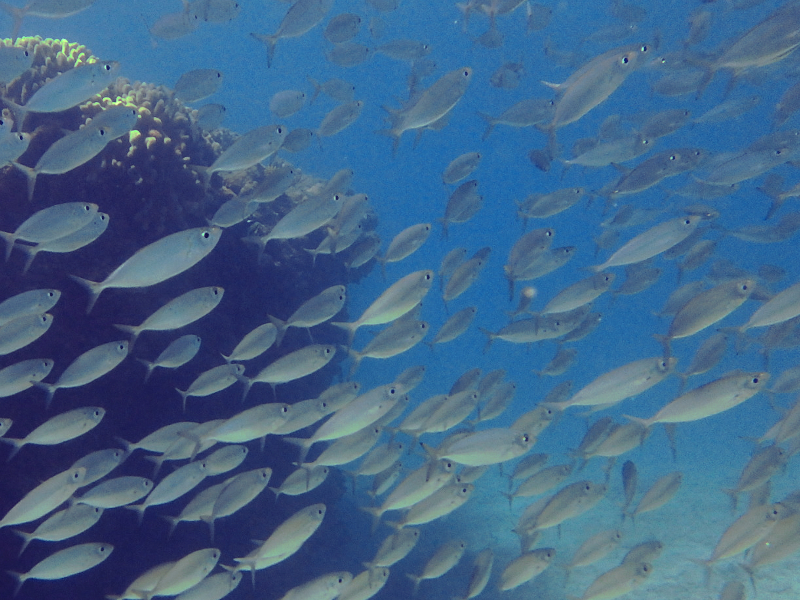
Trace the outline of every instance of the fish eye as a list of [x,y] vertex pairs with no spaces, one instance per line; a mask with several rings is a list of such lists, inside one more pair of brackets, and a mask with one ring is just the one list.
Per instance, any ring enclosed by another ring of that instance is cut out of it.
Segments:
[[647,45],[643,45],[640,47],[640,51],[643,52],[647,52],[649,51],[649,47]]
[[283,408],[282,406],[282,411],[283,413],[287,413],[289,409],[289,407],[288,406],[284,406]]
[[757,377],[755,377],[750,381],[754,384],[758,384],[759,382],[759,378]]
[[673,154],[674,155],[670,155],[669,158],[670,161],[673,161],[677,159],[677,155]]
[[621,62],[624,66],[624,64],[628,64],[629,60],[627,56],[626,56],[621,59]]
[[685,219],[684,222],[685,225],[690,225],[691,223],[691,219]]
[[425,278],[426,282],[427,281],[432,279],[432,275],[430,273],[426,273]]
[[468,70],[464,70],[463,74],[466,78],[467,77],[470,75],[470,71]]

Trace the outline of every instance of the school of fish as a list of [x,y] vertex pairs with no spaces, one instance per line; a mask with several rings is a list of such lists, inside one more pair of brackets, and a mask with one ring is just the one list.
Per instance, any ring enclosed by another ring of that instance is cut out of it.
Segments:
[[[205,190],[260,164],[265,167],[260,185],[211,208],[205,221],[142,245],[101,276],[92,266],[92,243],[116,230],[100,201],[49,202],[35,182],[102,160],[105,148],[136,129],[138,110],[114,106],[25,160],[35,133],[25,122],[72,110],[106,89],[126,67],[124,55],[82,64],[47,81],[21,106],[1,95],[0,162],[20,179],[28,214],[0,214],[8,290],[0,290],[0,456],[1,597],[33,598],[362,600],[394,597],[612,600],[616,598],[791,598],[800,561],[800,490],[792,482],[792,457],[800,451],[800,257],[793,242],[800,220],[792,207],[800,149],[799,92],[800,1],[706,0],[658,27],[644,2],[599,2],[606,18],[567,49],[547,36],[555,26],[570,28],[571,2],[550,5],[523,0],[467,0],[440,4],[475,54],[475,64],[453,63],[435,39],[390,38],[408,15],[408,0],[316,0],[268,1],[271,29],[249,32],[251,69],[266,78],[305,41],[325,45],[319,61],[333,77],[269,94],[266,122],[238,135],[207,164],[187,164]],[[196,277],[227,244],[255,279],[288,241],[304,244],[306,300],[272,314],[224,289],[211,269],[201,286]],[[156,50],[194,41],[201,28],[245,26],[246,0],[182,0],[179,11],[143,15]],[[23,7],[0,3],[11,32],[0,51],[0,85],[7,86],[30,67],[32,59],[11,42],[40,17],[66,23],[75,15],[107,10],[95,0],[30,0]],[[218,128],[227,109],[220,104],[195,105],[229,87],[234,74],[198,67],[186,71],[171,87],[202,130]],[[301,161],[318,141],[324,151],[380,113],[386,119],[357,134],[367,153],[379,154],[384,172],[359,172],[358,147],[346,147],[332,177],[319,176]],[[358,190],[371,176],[399,182],[392,196],[412,195],[436,137],[452,140],[436,157],[438,197],[404,207]],[[53,322],[91,323],[100,311],[114,320],[68,363],[49,357]],[[408,97],[384,90],[379,108],[341,74],[390,59]],[[755,138],[738,135],[737,123],[751,120],[753,89],[780,97]],[[55,254],[74,254],[73,267],[49,287],[31,287],[29,275]],[[706,483],[680,461],[688,446],[699,455],[713,444],[720,482]],[[514,153],[506,187],[487,185],[481,171],[500,153]],[[291,126],[317,99],[332,105],[314,128]],[[143,394],[163,405],[163,414],[143,415],[124,394]],[[168,282],[180,290],[147,311],[136,304]],[[518,63],[500,59],[509,38],[521,38],[526,48]],[[506,100],[472,113],[464,108],[471,96]],[[273,222],[265,215],[284,196],[293,206]],[[543,59],[561,79],[528,72]],[[702,144],[715,134],[726,138],[727,153]],[[334,285],[318,285],[320,269],[342,275]],[[525,189],[509,189],[517,168],[525,168]],[[709,517],[705,494],[726,508]],[[726,447],[749,447],[746,462]],[[594,238],[571,233],[579,222]],[[652,109],[647,96],[671,101]],[[206,342],[210,318],[218,329]]]

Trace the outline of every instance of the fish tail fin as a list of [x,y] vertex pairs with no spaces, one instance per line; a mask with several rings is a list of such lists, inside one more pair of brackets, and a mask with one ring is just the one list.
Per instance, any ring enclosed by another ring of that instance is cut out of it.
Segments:
[[26,260],[22,272],[23,275],[28,272],[35,258],[39,251],[36,246],[27,246],[21,245],[17,247],[26,255]]
[[678,396],[682,395],[689,377],[690,376],[679,372],[675,372],[675,374],[681,381],[678,392]]
[[156,365],[152,362],[139,358],[135,359],[146,367],[146,372],[145,376],[144,383],[147,383]]
[[175,517],[168,515],[157,515],[161,518],[167,522],[170,526],[168,534],[168,539],[170,539],[177,525],[181,522],[179,517]]
[[382,513],[380,507],[359,507],[360,510],[372,516],[371,534],[373,534],[376,532],[379,525],[381,521],[380,520]]
[[52,401],[54,394],[58,387],[52,384],[41,382],[32,382],[33,386],[46,390],[45,408],[48,409]]
[[21,164],[15,161],[12,161],[12,165],[22,172],[26,176],[27,182],[27,193],[28,201],[32,203],[38,173],[35,169]]
[[416,575],[409,573],[405,576],[413,582],[412,597],[415,597],[418,591],[422,578]]
[[[699,100],[702,96],[705,90],[712,80],[714,75],[714,71],[710,68],[706,68],[703,77],[700,82],[697,88],[696,99]],[[735,77],[732,77],[729,85],[730,87],[735,79]],[[725,95],[726,97],[730,89],[727,89]]]
[[244,389],[242,395],[241,402],[244,402],[254,382],[253,380],[243,375],[239,379],[244,385]]
[[131,326],[119,324],[113,324],[114,327],[122,331],[131,335],[131,339],[129,345],[129,353],[132,349],[138,337],[142,330],[140,326]]
[[483,141],[485,141],[493,130],[495,126],[494,118],[490,115],[479,111],[476,111],[479,116],[487,122],[487,127],[481,139]]
[[130,505],[125,505],[124,508],[131,510],[137,513],[138,523],[140,526],[143,520],[144,514],[147,506],[144,502],[140,504]]
[[483,352],[485,355],[488,351],[495,337],[494,333],[486,329],[479,327],[479,330],[486,335],[488,339],[484,348]]
[[312,85],[314,87],[314,91],[310,100],[309,101],[309,105],[313,104],[316,99],[319,95],[322,90],[322,86],[319,81],[316,80],[307,75],[306,78]]
[[508,501],[510,510],[513,509],[513,501],[514,497],[513,493],[502,492],[502,495],[506,497]]
[[184,391],[181,390],[176,387],[175,390],[181,395],[182,401],[182,408],[184,413],[185,413],[186,407],[186,402],[188,395],[189,397],[189,392],[188,390]]
[[336,327],[343,329],[348,332],[348,347],[352,345],[353,338],[358,327],[357,323],[341,322],[330,322],[330,324]]
[[272,324],[276,327],[277,331],[275,344],[278,348],[280,346],[285,334],[287,330],[287,323],[284,321],[273,316],[268,314],[267,317]]
[[287,442],[293,445],[298,447],[300,450],[300,455],[297,462],[299,464],[303,464],[310,448],[313,444],[312,438],[305,438],[285,437],[285,435],[282,439]]
[[722,489],[722,492],[729,496],[731,500],[732,511],[735,512],[738,506],[738,497],[739,491],[735,489]]
[[755,575],[755,570],[753,566],[744,563],[740,563],[739,566],[747,573],[751,583],[755,595],[757,592],[755,582],[754,573]]
[[0,231],[0,237],[4,240],[5,244],[5,261],[7,262],[10,257],[12,251],[15,244],[16,238],[14,234]]
[[12,529],[12,532],[19,536],[23,541],[22,545],[18,553],[18,557],[21,556],[29,544],[34,538],[33,534],[28,533],[17,529]]
[[261,42],[266,46],[267,52],[267,60],[268,68],[270,68],[274,55],[276,45],[279,38],[277,35],[265,35],[254,33],[249,34],[257,40]]
[[[393,138],[392,153],[394,158],[399,147],[400,138],[400,134],[396,129],[392,128],[393,129],[375,130],[376,134],[385,136]],[[385,106],[384,109],[389,110]]]
[[645,419],[625,414],[623,414],[623,417],[628,419],[631,421],[639,424],[648,429],[652,424],[649,419]]
[[104,288],[100,282],[95,282],[73,275],[69,275],[70,278],[84,287],[89,293],[89,302],[86,310],[86,314],[89,314],[92,310],[96,302]]
[[215,535],[215,517],[212,515],[201,515],[200,518],[202,521],[206,522],[209,527],[210,539],[213,543]]
[[27,578],[25,574],[9,570],[7,570],[6,573],[13,577],[16,581],[16,585],[12,597],[16,597]]
[[3,437],[0,437],[0,442],[4,442],[13,446],[5,462],[10,462],[13,457],[17,454],[26,443],[23,439]]
[[349,355],[352,361],[349,373],[349,378],[352,378],[360,365],[361,360],[363,359],[363,355],[361,353],[350,348],[347,348],[348,355]]
[[705,572],[704,575],[704,582],[707,588],[710,583],[712,560],[688,558],[690,561],[694,563],[703,567]]
[[671,337],[667,335],[653,334],[653,338],[660,342],[664,349],[664,358],[666,359],[671,356]]

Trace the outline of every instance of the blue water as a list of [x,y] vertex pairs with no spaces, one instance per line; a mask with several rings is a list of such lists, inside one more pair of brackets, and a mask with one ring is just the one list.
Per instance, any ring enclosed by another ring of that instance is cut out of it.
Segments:
[[[551,96],[540,80],[560,82],[591,58],[619,44],[661,41],[658,54],[680,50],[690,12],[701,7],[712,12],[715,25],[697,51],[716,51],[770,14],[782,2],[765,2],[746,10],[734,10],[728,3],[663,2],[649,9],[636,34],[620,42],[582,42],[592,31],[618,24],[604,3],[562,2],[552,5],[553,17],[545,30],[526,33],[525,6],[496,20],[505,44],[488,50],[473,41],[489,27],[486,16],[473,12],[466,30],[456,3],[403,0],[395,12],[379,13],[364,1],[336,0],[328,18],[304,36],[278,42],[272,67],[267,69],[265,48],[248,34],[275,32],[288,6],[275,0],[243,1],[241,14],[228,24],[203,24],[191,34],[174,41],[154,40],[146,28],[165,13],[180,10],[180,2],[100,0],[88,10],[63,20],[25,18],[20,34],[67,39],[85,44],[98,57],[120,61],[124,78],[172,86],[186,70],[215,67],[225,75],[221,90],[206,101],[227,106],[226,127],[241,133],[276,121],[267,108],[273,94],[286,88],[314,92],[305,76],[324,81],[337,76],[353,83],[365,109],[354,125],[300,153],[280,155],[310,175],[325,179],[344,167],[355,171],[351,190],[368,194],[385,248],[396,233],[418,222],[434,222],[434,232],[420,251],[386,269],[385,280],[376,266],[348,287],[347,315],[354,320],[390,284],[416,269],[438,269],[443,256],[455,246],[493,249],[478,282],[449,306],[450,313],[472,304],[479,309],[474,325],[458,340],[431,350],[422,344],[390,360],[365,359],[355,377],[364,389],[391,382],[407,366],[427,366],[424,382],[412,393],[411,408],[434,394],[444,393],[468,368],[505,369],[518,390],[510,410],[487,426],[504,427],[536,404],[555,385],[569,378],[575,391],[614,367],[663,351],[652,335],[666,332],[670,320],[653,315],[676,286],[676,265],[657,256],[653,264],[664,271],[656,284],[636,296],[601,296],[592,309],[603,314],[602,324],[577,344],[578,360],[562,377],[541,379],[530,371],[545,366],[557,349],[554,341],[523,347],[496,340],[487,352],[479,327],[496,331],[508,322],[503,311],[513,309],[502,269],[512,244],[523,231],[513,201],[573,185],[596,191],[620,175],[614,168],[565,170],[556,160],[547,174],[531,166],[527,152],[547,146],[543,132],[498,125],[485,142],[479,111],[496,115],[522,98]],[[205,343],[199,357],[176,373],[157,372],[149,389],[141,387],[141,367],[130,359],[106,377],[83,388],[58,391],[54,405],[62,410],[95,403],[109,410],[104,422],[90,435],[57,447],[26,447],[0,474],[0,513],[5,514],[29,489],[92,450],[114,446],[114,435],[134,439],[182,417],[173,388],[187,385],[265,316],[260,296],[285,319],[297,305],[281,301],[281,289],[240,239],[243,226],[223,234],[229,264],[202,267],[151,289],[105,292],[92,321],[81,316],[85,293],[63,275],[91,273],[92,253],[82,252],[51,285],[63,286],[64,298],[53,314],[71,324],[37,341],[23,358],[47,355],[57,360],[51,382],[81,350],[121,337],[108,324],[140,321],[165,302],[190,288],[234,279],[249,292],[237,300],[229,295],[209,318],[180,332],[201,334]],[[654,563],[654,573],[630,598],[712,598],[727,580],[748,580],[731,559],[716,566],[709,589],[703,589],[703,571],[687,559],[708,557],[733,516],[721,487],[732,487],[754,447],[749,438],[761,436],[778,418],[763,393],[731,411],[678,427],[678,461],[673,463],[664,431],[658,426],[642,447],[623,456],[638,466],[640,492],[669,470],[683,470],[685,485],[668,507],[625,526],[625,549],[652,536],[665,542],[665,554]],[[361,571],[390,529],[370,535],[365,482],[353,496],[347,476],[335,475],[309,495],[275,500],[266,492],[243,511],[216,524],[223,565],[250,551],[250,538],[263,538],[293,512],[318,501],[328,505],[325,523],[297,555],[257,575],[255,593],[246,578],[230,598],[275,598],[315,576],[334,570]],[[440,521],[423,525],[420,545],[395,567],[379,598],[409,598],[412,584],[402,574],[418,572],[439,544],[459,535],[470,545],[460,565],[441,579],[423,583],[420,597],[447,599],[465,592],[472,558],[487,544],[496,552],[495,573],[482,598],[579,597],[596,576],[619,563],[620,551],[564,581],[558,566],[512,592],[496,591],[497,576],[519,550],[511,529],[528,501],[516,500],[511,514],[501,493],[508,485],[493,467],[467,505]],[[632,74],[608,100],[557,134],[565,157],[576,139],[593,136],[606,118],[684,107],[697,117],[725,100],[759,95],[761,102],[742,118],[716,125],[689,125],[658,142],[656,151],[696,145],[713,154],[739,151],[771,130],[775,104],[797,75],[796,56],[743,77],[728,90],[730,74],[718,73],[700,98],[655,96],[650,87],[663,73],[645,67]],[[103,541],[116,545],[113,555],[96,569],[58,582],[27,581],[18,597],[91,599],[119,593],[143,570],[210,545],[205,524],[181,524],[171,539],[157,514],[178,514],[187,499],[149,510],[140,529],[129,511],[113,509],[78,539],[53,544],[37,541],[17,560],[17,537],[0,529],[0,568],[24,572],[54,551],[75,543]],[[330,16],[346,11],[361,15],[362,27],[354,41],[371,46],[401,37],[428,42],[437,68],[424,87],[449,70],[470,66],[474,79],[442,131],[426,131],[415,148],[411,132],[404,134],[394,155],[390,139],[373,133],[386,127],[384,106],[399,108],[407,97],[407,65],[379,54],[350,69],[330,64],[323,56],[332,46],[321,33]],[[763,223],[770,201],[756,189],[764,176],[743,182],[735,195],[706,202],[721,213],[704,237],[719,241],[713,260],[726,259],[751,272],[766,262],[784,268],[787,276],[764,287],[775,293],[796,282],[800,273],[794,238],[772,244],[752,244],[724,234],[726,230]],[[606,200],[598,197],[528,227],[552,226],[556,232],[554,246],[577,245],[579,255],[565,267],[537,281],[534,310],[611,254],[609,250],[594,251]],[[449,239],[442,239],[438,222],[453,187],[442,186],[441,172],[454,157],[473,150],[484,155],[475,174],[485,205],[469,223],[451,225]],[[565,563],[585,537],[618,525],[622,495],[618,465],[613,469],[608,496],[587,515],[546,533],[536,546],[554,546]],[[662,211],[649,222],[623,231],[617,246],[694,202],[665,193],[691,181],[690,173],[619,201]],[[551,453],[550,465],[565,462],[588,426],[574,408],[541,436],[533,451]],[[10,435],[21,437],[43,421],[41,390],[32,389],[0,402],[0,415],[16,419]],[[688,383],[695,387],[735,369],[765,370],[760,343],[732,345],[719,365]],[[648,417],[678,395],[678,378],[670,378],[644,394],[604,413],[621,422],[623,412]],[[244,468],[273,467],[273,486],[291,472],[296,450],[271,438],[263,454],[253,442]],[[798,566],[796,556],[765,568],[760,599],[795,598],[800,583],[787,574]],[[228,416],[239,411],[238,388],[207,398],[189,399],[187,417],[197,421]],[[323,95],[283,122],[290,127],[315,128],[336,102]],[[526,72],[516,90],[490,87],[489,78],[502,63],[522,60]],[[289,402],[315,396],[331,378],[333,368],[304,386],[278,387],[277,400]],[[422,315],[434,334],[447,317],[436,282],[423,303]],[[177,334],[145,332],[132,354],[152,358]],[[672,344],[681,371],[712,328]],[[772,502],[792,490],[797,471],[795,460],[773,478]],[[772,379],[798,362],[797,349],[771,351],[769,369]],[[319,269],[302,275],[311,296],[327,285],[331,263],[321,259]],[[740,326],[759,305],[751,300],[716,326]],[[115,474],[150,475],[150,465],[137,454]],[[22,291],[30,288],[12,261],[3,275]],[[594,459],[584,472],[571,477],[602,480],[601,459]],[[546,39],[550,47],[576,55],[568,66],[542,51]],[[315,342],[342,341],[330,327],[315,328]],[[368,25],[372,17],[383,20],[383,37],[371,40]],[[794,185],[794,168],[787,164],[773,170]],[[14,581],[1,577],[0,598],[10,597]],[[700,280],[708,273],[709,262],[681,282]],[[353,347],[366,346],[371,334],[360,330]],[[22,352],[2,357],[0,368],[22,359]],[[306,343],[301,331],[286,337],[294,346]],[[770,222],[794,210],[791,198]],[[258,401],[271,401],[267,386],[259,386]],[[777,396],[779,406],[790,407],[792,395]],[[423,462],[416,456],[403,460],[411,468]],[[0,32],[12,22],[0,12]],[[4,231],[20,223],[3,217]],[[625,278],[618,267],[615,289]],[[799,126],[794,116],[782,128]],[[427,436],[434,446],[443,436]]]

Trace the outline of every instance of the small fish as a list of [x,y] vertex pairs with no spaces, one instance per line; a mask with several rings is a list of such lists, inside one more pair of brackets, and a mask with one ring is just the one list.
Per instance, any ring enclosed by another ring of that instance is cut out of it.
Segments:
[[227,110],[224,105],[217,103],[210,103],[202,106],[198,108],[195,114],[195,121],[197,126],[204,131],[210,131],[218,128],[224,120]]
[[17,129],[21,129],[28,113],[55,113],[67,110],[91,98],[105,89],[110,85],[116,76],[120,64],[113,61],[98,61],[90,63],[83,63],[51,79],[33,94],[24,106],[17,105],[6,98],[5,102],[14,114]]
[[452,540],[440,545],[436,551],[426,563],[419,575],[405,574],[414,584],[414,588],[411,596],[415,596],[421,582],[425,580],[437,579],[445,574],[457,565],[461,559],[466,549],[467,545],[463,540]]
[[364,325],[377,325],[389,323],[404,315],[420,303],[429,290],[432,283],[434,274],[429,269],[412,273],[404,277],[385,290],[362,314],[356,321],[351,323],[333,322],[331,324],[346,330],[351,342],[358,328]]
[[40,381],[48,375],[54,364],[51,359],[32,359],[19,362],[11,365],[0,370],[0,397],[9,397],[31,387],[34,381]]
[[31,541],[35,540],[50,541],[62,541],[76,536],[95,525],[103,513],[103,509],[86,505],[75,504],[56,512],[39,524],[33,532],[29,533],[19,530],[12,530],[23,539],[23,544],[18,555],[23,553]]
[[222,83],[223,77],[222,73],[214,69],[197,69],[183,73],[173,87],[173,91],[178,99],[186,103],[191,103],[204,99],[217,92]]
[[60,298],[61,294],[60,290],[48,289],[38,289],[21,293],[6,299],[0,303],[0,326],[4,325],[13,320],[20,317],[33,314],[40,314],[47,311],[54,306]]
[[648,428],[657,423],[673,423],[693,421],[705,418],[730,409],[746,401],[764,388],[770,377],[769,373],[733,371],[719,378],[683,394],[665,406],[652,417],[648,419],[624,416]]
[[267,486],[272,474],[272,468],[259,468],[238,474],[224,488],[215,501],[211,513],[206,515],[202,515],[201,519],[209,525],[211,538],[214,539],[215,523],[217,519],[231,515],[253,501]]
[[195,586],[207,577],[216,566],[221,555],[220,549],[208,548],[193,552],[176,561],[164,574],[158,581],[154,588],[147,594],[148,599],[159,596],[176,596]]
[[294,153],[302,151],[309,147],[314,133],[311,129],[305,128],[298,128],[292,130],[288,133],[281,146],[281,149]]
[[97,346],[85,352],[73,360],[61,374],[56,382],[52,384],[38,382],[33,385],[47,391],[46,406],[50,404],[55,393],[58,389],[80,387],[89,383],[108,373],[120,364],[127,356],[130,344],[126,341],[115,341]]
[[336,351],[335,347],[328,345],[312,344],[289,353],[279,358],[265,367],[252,378],[240,377],[245,384],[245,389],[242,398],[246,397],[252,384],[259,383],[268,383],[274,390],[277,385],[300,379],[321,369],[333,359]]
[[540,548],[523,554],[509,563],[500,576],[500,581],[498,587],[501,591],[513,589],[531,580],[549,567],[556,554],[555,548]]
[[87,543],[73,546],[56,552],[39,562],[26,573],[8,572],[18,581],[14,594],[18,593],[24,582],[29,579],[52,580],[59,580],[89,570],[106,560],[112,553],[114,546],[103,543]]
[[664,380],[674,369],[677,362],[675,358],[652,357],[631,362],[610,371],[598,377],[567,400],[557,403],[547,403],[548,407],[558,410],[562,410],[570,406],[610,406],[630,397],[641,393]]
[[187,464],[175,470],[160,481],[141,504],[134,504],[124,505],[128,509],[137,512],[141,523],[147,507],[165,504],[186,494],[199,485],[207,475],[207,470],[204,462],[195,461]]
[[275,33],[271,35],[266,35],[251,33],[251,36],[260,41],[267,47],[267,64],[270,68],[278,40],[286,38],[299,37],[308,32],[322,21],[333,5],[333,0],[299,0],[289,8]]
[[132,476],[123,476],[107,480],[78,497],[73,498],[74,504],[82,504],[103,509],[120,507],[138,501],[149,493],[153,488],[153,482],[147,478]]
[[201,20],[197,14],[191,10],[192,6],[189,0],[182,0],[183,4],[183,8],[181,11],[164,15],[157,19],[148,29],[151,35],[166,40],[174,40],[189,34],[196,30],[199,25]]
[[261,545],[246,556],[233,559],[237,564],[234,570],[239,571],[249,567],[254,580],[256,570],[267,568],[282,561],[298,551],[304,542],[311,537],[321,524],[326,513],[326,508],[324,504],[315,504],[299,510],[279,525]]
[[431,223],[421,223],[409,227],[397,234],[390,243],[384,255],[380,260],[382,265],[392,262],[398,262],[402,260],[418,250],[427,240],[431,231]]
[[358,100],[339,105],[327,113],[321,122],[316,132],[320,138],[332,136],[342,131],[353,124],[357,120],[360,115],[364,105],[364,101]]
[[0,327],[0,355],[9,354],[28,345],[46,333],[52,324],[53,320],[53,316],[48,313],[21,316],[11,321]]
[[336,572],[319,576],[305,583],[295,587],[282,596],[280,600],[332,600],[340,595],[349,585],[353,579],[353,575],[348,572]]
[[219,171],[237,171],[249,168],[265,160],[277,152],[281,146],[288,132],[286,127],[279,125],[267,125],[252,130],[238,138],[208,167],[197,167],[207,187],[213,174]]
[[422,93],[412,105],[400,110],[390,110],[391,129],[379,132],[394,139],[393,148],[396,152],[400,138],[405,131],[414,130],[420,131],[426,127],[446,116],[464,95],[472,77],[472,69],[467,67],[449,72],[444,75]]
[[337,44],[347,42],[357,35],[362,21],[361,16],[351,13],[342,13],[331,18],[324,30],[323,34],[326,39],[332,43]]
[[242,6],[235,0],[194,0],[191,4],[190,9],[191,13],[206,22],[219,23],[229,22],[238,16]]
[[437,344],[442,344],[452,341],[464,333],[469,328],[477,314],[477,308],[474,306],[469,306],[455,313],[443,323],[439,330],[431,341],[426,343],[432,348]]
[[481,208],[483,204],[483,197],[477,191],[478,184],[477,180],[470,180],[458,186],[449,197],[445,210],[445,214],[443,218],[439,219],[443,228],[443,237],[448,238],[449,226],[450,223],[464,223],[470,220]]
[[275,93],[270,100],[269,107],[270,111],[278,117],[282,119],[291,116],[299,111],[303,106],[306,96],[304,92],[293,90],[284,90]]
[[497,117],[480,112],[477,114],[488,123],[487,127],[481,139],[486,140],[496,125],[500,124],[518,128],[523,128],[532,126],[546,121],[551,118],[555,108],[554,102],[549,99],[543,99],[534,98],[522,100],[516,103],[504,111]]
[[89,223],[72,233],[47,242],[41,242],[32,246],[24,245],[16,245],[27,257],[23,270],[23,274],[27,272],[36,256],[41,252],[60,253],[69,253],[90,244],[106,231],[110,221],[109,215],[98,211]]
[[702,220],[700,216],[691,215],[687,217],[680,217],[660,224],[635,237],[625,244],[610,257],[605,263],[592,267],[592,271],[599,272],[613,266],[621,266],[641,262],[668,250],[688,237],[697,227]]
[[597,577],[578,600],[612,600],[637,588],[649,577],[652,571],[652,566],[646,562],[628,562],[614,568]]
[[243,365],[237,364],[224,364],[206,371],[197,376],[186,390],[175,389],[181,396],[183,409],[184,413],[186,409],[186,399],[189,397],[204,397],[226,389],[238,381],[243,376],[245,369]]
[[681,485],[683,475],[679,470],[660,477],[645,493],[640,500],[638,505],[631,515],[634,518],[638,515],[658,509],[674,497]]
[[466,591],[463,596],[458,596],[456,600],[469,600],[481,594],[488,583],[490,578],[494,562],[494,555],[491,548],[485,548],[476,556],[471,569]]
[[224,288],[214,286],[194,289],[175,298],[157,310],[143,321],[141,325],[137,326],[114,324],[116,328],[131,335],[130,347],[132,347],[142,331],[167,331],[181,328],[203,317],[212,311],[220,302],[224,293]]
[[453,184],[469,176],[477,167],[482,157],[481,153],[477,152],[470,152],[461,155],[452,160],[444,170],[442,176],[443,183],[448,184]]
[[196,355],[199,350],[201,342],[201,338],[195,335],[189,334],[172,341],[158,356],[153,362],[138,358],[136,359],[146,366],[145,382],[147,382],[154,369],[159,367],[166,368],[177,368],[190,361]]
[[4,83],[7,85],[21,75],[31,67],[33,60],[33,54],[23,47],[7,46],[3,46],[0,50],[0,82]]
[[0,521],[0,528],[34,521],[47,514],[67,500],[82,484],[85,478],[86,468],[80,467],[58,473],[39,485],[28,493],[10,509]]
[[241,340],[229,355],[222,355],[226,362],[237,362],[249,360],[261,355],[269,349],[275,342],[278,336],[278,328],[272,323],[265,323],[255,328],[246,335]]
[[291,327],[303,327],[307,329],[328,321],[341,311],[347,299],[347,288],[342,285],[334,285],[322,291],[312,298],[306,301],[284,321],[270,315],[266,316],[275,327],[277,332],[277,342],[279,347],[287,330]]
[[89,223],[94,217],[97,212],[97,205],[90,203],[74,202],[58,204],[41,210],[35,213],[27,219],[12,233],[0,232],[0,236],[6,242],[6,262],[17,240],[35,243],[48,242],[75,232]]
[[13,448],[7,460],[12,458],[27,444],[42,445],[57,445],[80,436],[94,429],[102,420],[106,411],[99,407],[85,407],[72,410],[53,417],[35,429],[24,438],[19,439],[7,437],[0,437],[0,441],[10,444]]
[[448,442],[435,449],[425,446],[430,456],[439,459],[447,459],[468,466],[479,466],[499,463],[525,454],[531,447],[535,440],[525,433],[509,429],[495,428],[476,432]]
[[86,314],[90,312],[103,290],[110,288],[126,288],[147,287],[168,279],[192,267],[214,249],[221,236],[222,229],[217,227],[184,230],[167,236],[140,249],[101,282],[95,282],[74,276],[70,277],[85,287],[91,294]]

